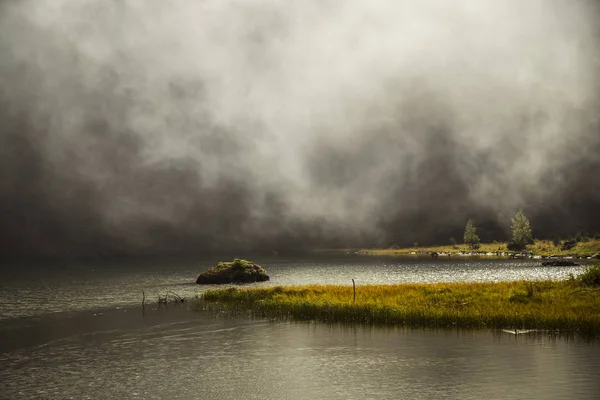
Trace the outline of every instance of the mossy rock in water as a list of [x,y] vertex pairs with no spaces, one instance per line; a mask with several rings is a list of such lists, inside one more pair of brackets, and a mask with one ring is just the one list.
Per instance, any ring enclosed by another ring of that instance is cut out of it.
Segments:
[[206,271],[201,273],[198,277],[196,283],[199,284],[212,284],[235,283],[247,283],[261,281],[268,281],[269,277],[264,269],[254,262],[235,258],[233,262],[220,262]]

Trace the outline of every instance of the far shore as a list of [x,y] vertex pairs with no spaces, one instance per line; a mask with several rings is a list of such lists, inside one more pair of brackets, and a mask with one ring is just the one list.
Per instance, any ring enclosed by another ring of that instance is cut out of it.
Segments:
[[473,249],[466,245],[462,244],[453,245],[417,246],[401,248],[396,247],[388,248],[364,249],[347,249],[343,250],[345,254],[405,256],[433,255],[440,257],[454,257],[472,256],[495,257],[532,258],[536,259],[553,258],[574,258],[587,259],[600,258],[600,239],[591,239],[576,243],[572,248],[565,248],[563,242],[556,244],[548,240],[539,240],[527,246],[526,250],[519,252],[508,250],[506,242],[482,243],[479,248]]

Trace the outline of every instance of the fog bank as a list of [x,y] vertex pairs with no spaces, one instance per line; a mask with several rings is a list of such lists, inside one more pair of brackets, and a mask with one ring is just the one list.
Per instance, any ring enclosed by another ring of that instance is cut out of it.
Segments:
[[521,207],[531,219],[535,237],[567,236],[577,230],[600,231],[600,8],[595,1],[376,1],[316,1],[245,0],[181,2],[152,0],[144,1],[39,0],[0,2],[0,244],[5,254],[103,254],[178,253],[326,247],[448,242],[450,235],[460,239],[467,218],[474,218],[484,240],[503,239],[512,215]]

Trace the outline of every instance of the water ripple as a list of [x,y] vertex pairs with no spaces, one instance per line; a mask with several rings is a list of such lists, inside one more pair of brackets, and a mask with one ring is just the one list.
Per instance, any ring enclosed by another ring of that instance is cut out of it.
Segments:
[[[93,264],[75,264],[60,268],[50,268],[44,265],[32,265],[20,268],[9,277],[1,277],[0,300],[4,306],[0,312],[0,319],[40,315],[59,312],[128,306],[141,303],[143,290],[148,302],[156,302],[159,295],[171,291],[185,297],[192,297],[201,293],[212,285],[196,285],[195,280],[199,271],[207,268],[213,263],[208,261],[194,263],[173,261],[166,264],[129,263],[101,266]],[[438,260],[411,258],[346,257],[344,258],[304,260],[258,260],[268,271],[271,281],[253,284],[259,286],[317,284],[339,284],[350,285],[353,278],[359,284],[390,284],[424,282],[502,281],[527,279],[534,280],[551,280],[566,279],[570,274],[579,275],[585,267],[542,267],[538,261],[528,260],[468,260],[462,259]]]

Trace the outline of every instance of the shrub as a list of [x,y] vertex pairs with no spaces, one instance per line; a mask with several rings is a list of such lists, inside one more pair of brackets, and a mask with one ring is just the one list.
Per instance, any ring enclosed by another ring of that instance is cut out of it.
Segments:
[[576,246],[577,245],[577,241],[574,239],[569,239],[571,240],[566,240],[563,244],[561,248],[561,250],[569,250]]
[[572,241],[573,241],[577,243],[590,241],[591,237],[585,231],[583,232],[579,231],[569,240]]
[[520,243],[510,242],[508,243],[507,244],[507,249],[511,251],[521,251],[525,249],[526,247],[526,245]]
[[457,246],[457,242],[455,238],[453,237],[451,237],[450,240],[450,242],[453,248],[456,248]]
[[597,263],[592,266],[587,268],[585,272],[579,277],[582,283],[587,286],[600,286],[600,263]]

